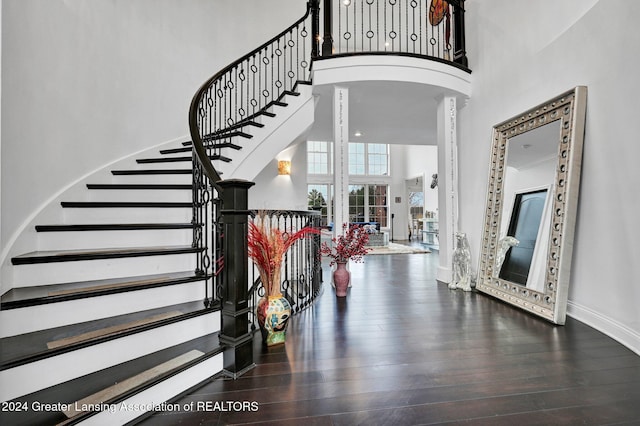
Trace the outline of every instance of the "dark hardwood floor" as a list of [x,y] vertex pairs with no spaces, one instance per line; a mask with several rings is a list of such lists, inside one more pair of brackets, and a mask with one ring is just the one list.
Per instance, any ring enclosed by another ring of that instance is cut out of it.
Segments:
[[[337,299],[325,269],[324,292],[313,307],[291,319],[286,345],[269,349],[262,347],[260,335],[254,340],[256,368],[237,380],[217,379],[178,401],[182,405],[194,402],[194,412],[176,411],[159,413],[143,421],[144,425],[219,425],[230,424],[315,425],[403,425],[426,424],[525,425],[640,425],[640,356],[595,330],[569,317],[566,326],[555,326],[482,294],[448,290],[446,285],[436,282],[437,252],[430,254],[409,254],[366,257],[364,264],[351,264],[353,286],[346,298]],[[205,407],[218,401],[225,405]],[[248,409],[242,409],[242,402],[249,403]]]

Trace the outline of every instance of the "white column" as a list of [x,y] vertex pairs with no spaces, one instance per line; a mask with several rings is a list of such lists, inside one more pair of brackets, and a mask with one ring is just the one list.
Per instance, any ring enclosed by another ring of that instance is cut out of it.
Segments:
[[438,169],[439,249],[439,265],[437,273],[437,280],[446,283],[450,283],[452,279],[452,256],[455,245],[455,233],[458,229],[458,184],[457,155],[457,111],[456,98],[445,96],[438,101],[437,114]]
[[343,233],[342,225],[348,222],[348,173],[349,175],[348,162],[349,122],[349,91],[347,88],[335,86],[334,91],[333,118],[334,148],[334,210],[333,214],[334,222],[333,233],[334,237]]

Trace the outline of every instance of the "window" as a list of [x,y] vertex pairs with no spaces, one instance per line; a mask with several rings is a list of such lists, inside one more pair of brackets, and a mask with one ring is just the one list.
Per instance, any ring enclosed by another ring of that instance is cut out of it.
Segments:
[[349,222],[361,222],[366,221],[365,208],[365,185],[349,185]]
[[368,152],[368,175],[388,175],[388,146],[385,144],[367,144]]
[[365,184],[363,185],[349,185],[349,222],[378,222],[381,227],[388,227],[388,208],[387,201],[388,185],[373,185]]
[[383,144],[349,143],[349,175],[372,175],[379,176],[388,175],[388,145]]
[[349,169],[349,175],[366,175],[365,162],[365,143],[348,143]]
[[332,173],[331,160],[331,151],[330,147],[331,143],[327,142],[313,141],[307,141],[307,152],[308,174],[315,174],[326,175]]
[[377,222],[383,227],[387,227],[387,215],[388,211],[387,198],[387,193],[388,185],[367,185],[368,191],[368,221]]
[[[388,218],[389,211],[388,200],[389,196],[387,183],[390,183],[389,168],[389,149],[387,144],[348,143],[349,156],[348,167],[349,176],[348,213],[350,222],[379,222],[381,227],[389,227]],[[308,178],[308,206],[312,209],[321,209],[323,226],[333,222],[333,208],[334,198],[332,181],[333,169],[333,143],[321,141],[307,141]]]
[[333,197],[328,195],[332,192],[333,185],[327,184],[308,184],[308,207],[312,210],[320,210],[321,214],[321,226],[327,226],[330,221],[329,218],[331,214],[333,203]]

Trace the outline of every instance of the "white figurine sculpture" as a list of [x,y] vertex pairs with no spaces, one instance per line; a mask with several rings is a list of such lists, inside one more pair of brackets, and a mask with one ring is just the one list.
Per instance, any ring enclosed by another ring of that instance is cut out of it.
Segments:
[[498,278],[507,252],[510,248],[519,244],[519,240],[514,237],[510,236],[506,236],[498,241],[498,247],[495,265],[493,272],[493,277]]
[[461,289],[465,291],[471,291],[471,258],[469,244],[465,233],[457,232],[456,235],[456,247],[453,253],[453,277],[452,281],[449,285],[449,289]]

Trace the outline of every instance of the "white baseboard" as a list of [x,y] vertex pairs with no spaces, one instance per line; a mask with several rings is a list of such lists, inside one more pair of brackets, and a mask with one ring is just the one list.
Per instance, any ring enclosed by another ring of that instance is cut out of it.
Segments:
[[442,266],[438,266],[436,277],[437,281],[448,284],[452,281],[452,277],[453,277],[451,269]]
[[640,333],[617,321],[591,309],[571,301],[568,301],[567,310],[567,315],[588,325],[610,337],[617,341],[640,356]]

